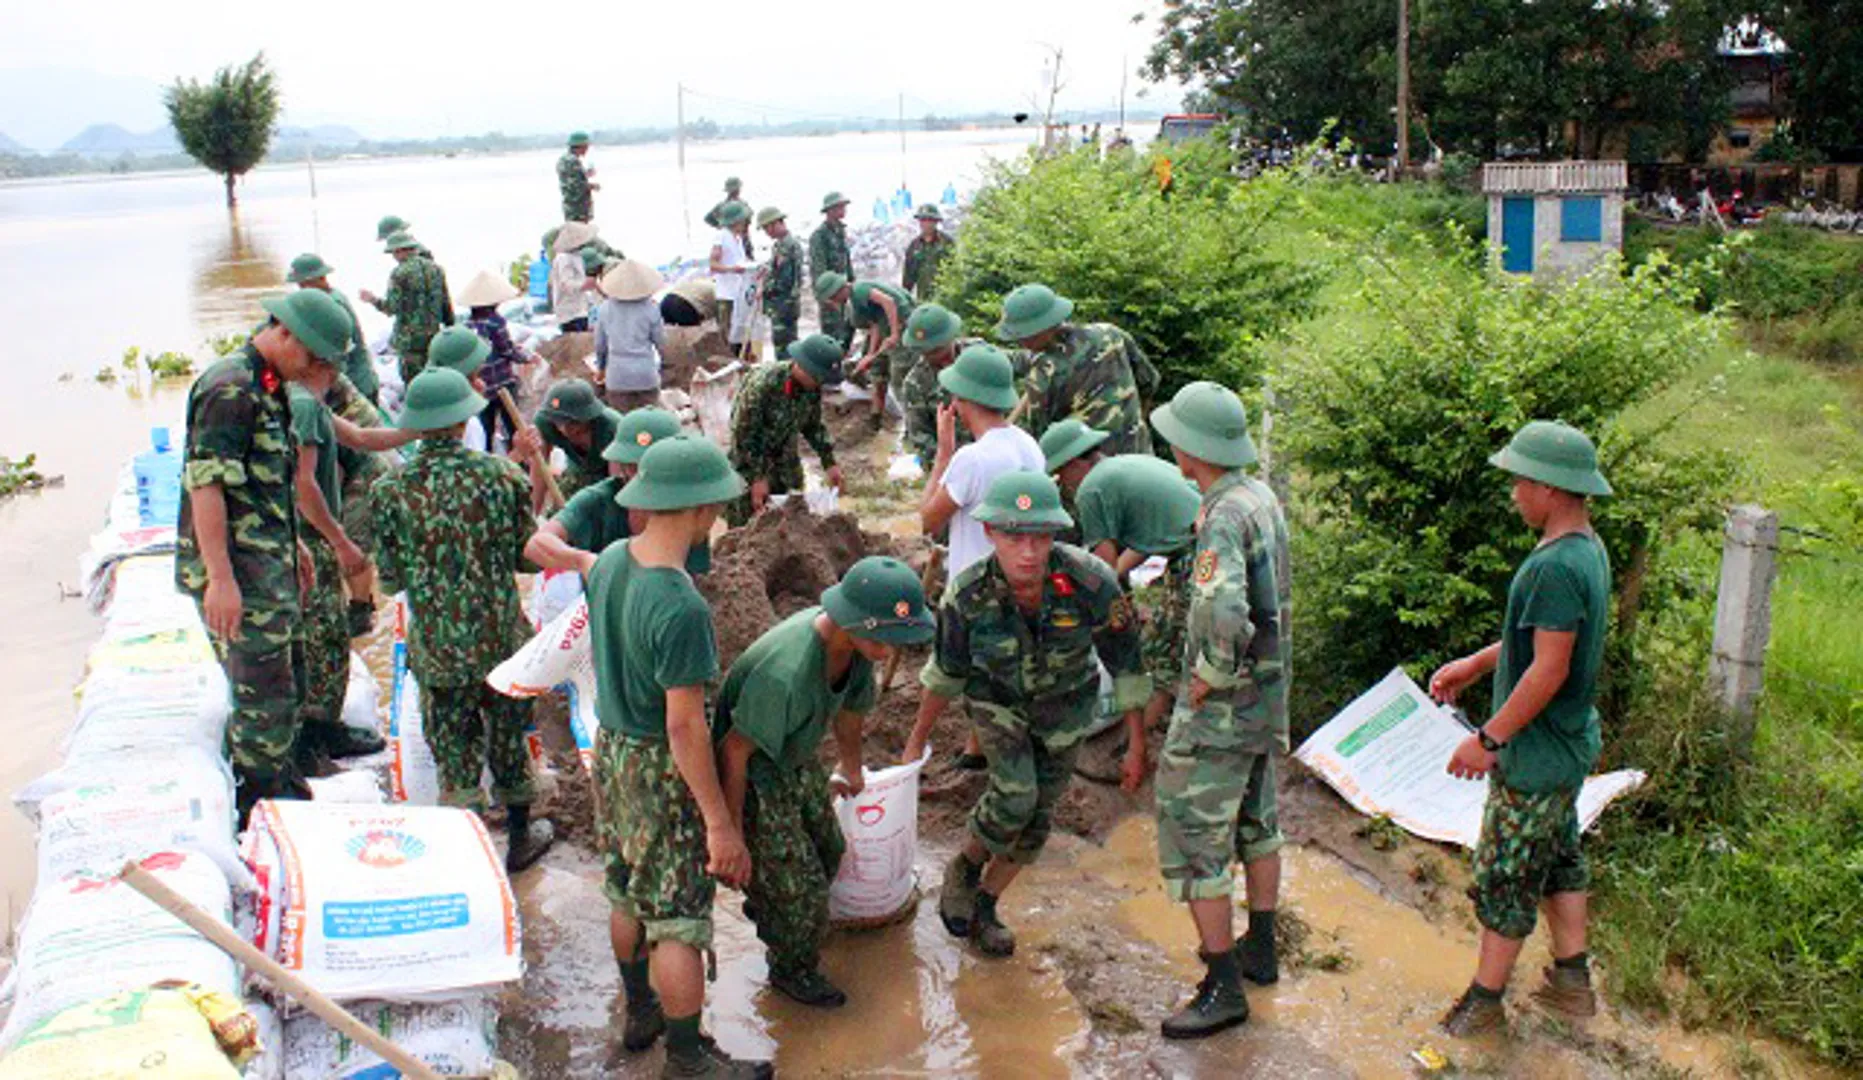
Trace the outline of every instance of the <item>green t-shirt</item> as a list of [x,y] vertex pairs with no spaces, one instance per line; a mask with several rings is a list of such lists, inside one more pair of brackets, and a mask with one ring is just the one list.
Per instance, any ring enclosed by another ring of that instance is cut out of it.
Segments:
[[[575,493],[552,519],[565,529],[567,542],[574,548],[599,554],[616,541],[628,538],[632,534],[627,511],[614,501],[624,483],[619,478],[611,476]],[[711,567],[709,540],[691,548],[686,564],[687,571],[694,575],[707,572]]]
[[1499,754],[1499,774],[1508,788],[1525,793],[1541,793],[1578,787],[1596,762],[1601,748],[1600,723],[1594,704],[1608,624],[1611,572],[1607,552],[1594,534],[1571,533],[1537,547],[1520,566],[1510,585],[1498,664],[1494,678],[1493,708],[1498,712],[1533,661],[1533,634],[1536,629],[1577,632],[1567,679],[1543,712],[1509,740]]
[[669,689],[706,684],[718,674],[719,666],[711,610],[684,570],[642,567],[633,560],[626,540],[607,547],[588,576],[587,590],[597,682],[596,712],[602,729],[653,741],[666,739],[666,693]]
[[856,653],[839,687],[831,687],[824,676],[826,648],[813,623],[822,610],[818,605],[796,613],[762,635],[732,665],[717,698],[713,727],[718,739],[734,730],[751,741],[760,753],[753,758],[751,774],[761,785],[812,760],[835,716],[843,711],[868,712],[877,699],[871,662]]
[[1124,454],[1101,460],[1081,483],[1074,499],[1083,546],[1090,549],[1106,540],[1147,555],[1170,555],[1195,543],[1195,523],[1202,503],[1200,494],[1173,464],[1148,454]]
[[901,332],[914,307],[914,300],[900,289],[889,284],[873,281],[860,281],[852,285],[850,293],[850,309],[854,326],[863,329],[877,323],[881,325],[883,330],[888,329],[883,310],[872,299],[873,293],[882,292],[891,298],[896,307]]
[[300,447],[314,447],[318,454],[315,475],[317,483],[333,516],[342,514],[341,486],[338,475],[338,445],[336,441],[334,421],[330,409],[297,383],[289,383],[288,390],[292,430]]

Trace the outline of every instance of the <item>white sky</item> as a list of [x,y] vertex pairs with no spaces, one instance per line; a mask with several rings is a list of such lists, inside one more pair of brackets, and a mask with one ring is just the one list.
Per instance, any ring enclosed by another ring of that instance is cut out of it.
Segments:
[[[903,90],[907,115],[1026,109],[1043,81],[1044,41],[1066,49],[1060,108],[1116,108],[1122,71],[1136,70],[1154,34],[1161,0],[948,0],[935,4],[811,0],[648,3],[637,1],[412,4],[393,0],[327,0],[311,5],[222,0],[82,0],[65,4],[10,2],[0,43],[0,130],[31,146],[56,145],[92,122],[115,122],[141,132],[162,122],[157,89],[177,75],[201,77],[264,48],[281,76],[288,124],[344,123],[375,137],[546,131],[672,123],[675,84],[766,107],[770,122],[816,113],[893,116]],[[766,111],[688,97],[688,118],[757,122]],[[1128,106],[1176,104],[1177,87],[1150,87],[1134,75],[1128,89]],[[573,29],[554,29],[573,15]]]

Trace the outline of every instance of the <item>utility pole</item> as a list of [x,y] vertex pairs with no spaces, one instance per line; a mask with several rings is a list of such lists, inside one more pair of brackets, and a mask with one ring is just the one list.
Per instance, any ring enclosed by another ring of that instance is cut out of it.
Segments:
[[1122,53],[1122,73],[1119,103],[1119,132],[1123,133],[1126,119],[1125,114],[1127,87],[1127,82],[1129,75],[1129,56]]
[[904,95],[902,90],[898,96],[898,119],[901,154],[901,191],[908,190],[907,177],[907,152],[906,131],[904,111]]
[[1410,161],[1409,104],[1409,0],[1398,0],[1397,81],[1396,121],[1397,125],[1397,173],[1400,178],[1408,170]]
[[680,179],[682,210],[682,217],[688,249],[692,241],[690,223],[691,218],[687,192],[686,173],[686,126],[684,121],[683,98],[684,92],[683,83],[677,83],[676,88],[677,162]]

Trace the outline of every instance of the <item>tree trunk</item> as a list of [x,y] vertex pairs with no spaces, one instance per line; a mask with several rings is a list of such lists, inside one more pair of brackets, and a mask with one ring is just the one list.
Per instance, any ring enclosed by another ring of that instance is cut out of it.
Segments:
[[224,179],[226,194],[226,202],[229,209],[235,208],[237,204],[235,188],[237,177],[231,172],[224,174]]

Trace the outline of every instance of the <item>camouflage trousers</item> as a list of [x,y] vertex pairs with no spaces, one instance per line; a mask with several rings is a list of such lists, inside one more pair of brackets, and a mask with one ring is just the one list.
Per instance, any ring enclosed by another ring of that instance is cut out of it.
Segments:
[[773,304],[766,302],[764,311],[771,323],[772,346],[781,359],[787,346],[798,340],[800,312],[799,307],[787,304]]
[[434,753],[439,779],[441,804],[477,808],[482,805],[481,777],[488,767],[493,777],[492,797],[501,805],[527,805],[535,799],[524,728],[533,704],[528,700],[505,697],[481,682],[463,687],[422,686],[423,732]]
[[1590,883],[1589,868],[1581,847],[1576,788],[1543,793],[1522,793],[1509,788],[1496,777],[1490,777],[1482,828],[1473,863],[1474,877],[1469,893],[1482,926],[1514,941],[1527,938],[1535,928],[1540,900],[1558,893],[1587,891]]
[[700,810],[673,759],[669,742],[633,738],[603,729],[597,741],[594,778],[604,798],[600,833],[605,865],[604,891],[615,911],[642,924],[647,942],[677,941],[699,949],[710,949],[712,937],[712,907],[717,885],[706,869],[708,858],[705,826]]
[[994,857],[1021,864],[1033,863],[1047,842],[1052,829],[1054,810],[1071,779],[1080,745],[1079,729],[1072,725],[1053,731],[1035,731],[1023,718],[1003,708],[972,703],[972,717],[987,764],[986,786],[970,816],[970,831]]
[[845,354],[851,347],[855,330],[846,304],[835,306],[822,305],[819,312],[820,322],[820,332],[836,340]]
[[226,749],[234,771],[242,782],[254,780],[269,781],[288,771],[299,726],[304,690],[301,644],[293,633],[286,612],[245,610],[240,621],[241,640],[232,643],[215,638],[215,648],[230,685],[232,710],[225,737]]
[[339,723],[347,687],[349,644],[345,588],[335,550],[321,535],[306,531],[303,542],[311,554],[314,578],[298,628],[303,660],[304,685],[303,718],[305,725]]
[[1174,687],[1178,684],[1182,668],[1185,632],[1189,606],[1190,575],[1195,553],[1192,547],[1167,558],[1165,574],[1144,592],[1152,605],[1141,627],[1141,652],[1145,670],[1150,674],[1154,687]]
[[1273,752],[1259,753],[1237,748],[1205,745],[1181,737],[1175,719],[1162,749],[1154,781],[1160,866],[1167,894],[1175,901],[1227,898],[1233,893],[1232,865],[1235,861],[1250,862],[1275,854],[1283,844],[1276,808],[1277,755]]
[[345,474],[342,493],[343,503],[339,519],[345,533],[363,552],[372,556],[375,550],[372,522],[372,488],[374,481],[388,471],[386,467],[372,462],[369,466],[356,472]]
[[398,357],[399,367],[403,382],[404,392],[406,387],[410,386],[415,376],[419,374],[427,366],[427,354],[425,349],[418,352],[411,351]]
[[746,839],[755,872],[745,892],[747,913],[753,913],[758,936],[764,942],[771,973],[800,973],[816,970],[821,944],[829,928],[828,891],[847,847],[833,809],[826,766],[812,761],[796,771],[780,774],[773,768],[753,784],[747,794],[745,812]]

